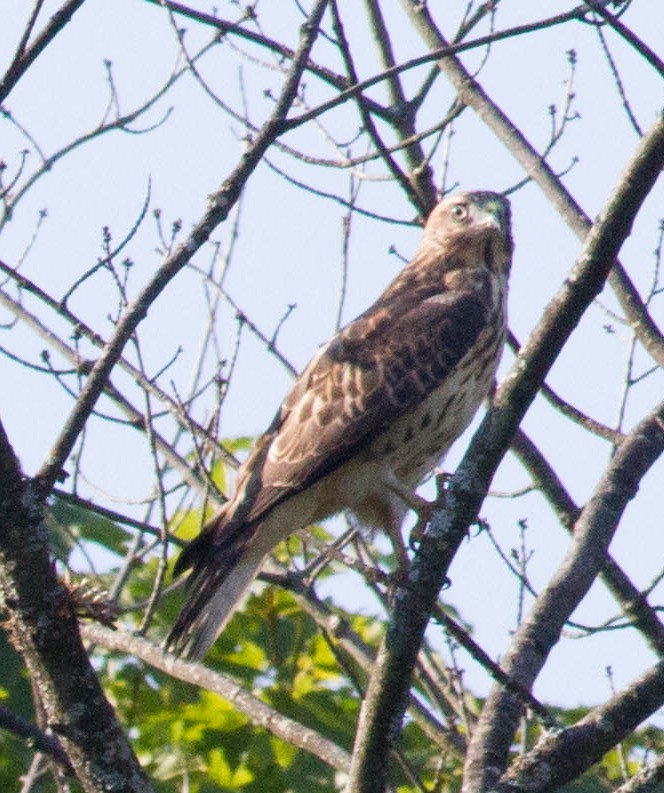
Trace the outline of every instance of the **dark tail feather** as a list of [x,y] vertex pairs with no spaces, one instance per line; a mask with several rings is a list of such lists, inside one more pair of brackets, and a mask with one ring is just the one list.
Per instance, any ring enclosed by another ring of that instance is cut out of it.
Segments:
[[190,660],[200,660],[211,646],[230,618],[238,603],[259,571],[262,561],[262,554],[252,554],[252,545],[248,541],[254,535],[250,527],[244,527],[242,532],[224,532],[220,539],[217,524],[211,524],[183,550],[174,567],[174,576],[179,575],[191,567],[192,572],[187,582],[188,598],[165,643],[165,649]]

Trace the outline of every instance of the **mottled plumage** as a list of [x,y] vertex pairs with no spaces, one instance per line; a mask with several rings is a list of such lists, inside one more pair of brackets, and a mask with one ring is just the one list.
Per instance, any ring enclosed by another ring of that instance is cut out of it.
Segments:
[[182,553],[176,565],[176,575],[191,567],[188,599],[168,639],[167,646],[190,658],[200,658],[211,646],[272,548],[289,534],[344,509],[352,510],[363,524],[397,534],[409,506],[415,504],[414,488],[442,459],[453,442],[468,425],[491,385],[505,340],[507,284],[512,251],[509,204],[502,196],[485,191],[448,196],[430,213],[417,254],[369,309],[348,325],[319,350],[286,397],[273,421],[239,471],[235,495]]

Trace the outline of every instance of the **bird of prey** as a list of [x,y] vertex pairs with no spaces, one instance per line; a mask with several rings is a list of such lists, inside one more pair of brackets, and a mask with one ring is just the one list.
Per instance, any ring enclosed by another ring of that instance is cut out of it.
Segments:
[[235,494],[182,553],[175,566],[175,576],[190,568],[188,599],[167,640],[166,647],[190,659],[200,659],[212,645],[275,545],[292,533],[347,508],[365,525],[397,536],[408,508],[417,509],[424,501],[414,493],[420,482],[439,464],[453,442],[465,430],[492,385],[505,338],[507,285],[512,251],[509,202],[498,193],[479,191],[446,196],[430,213],[417,254],[371,307],[324,344],[291,388],[274,419],[238,472]]

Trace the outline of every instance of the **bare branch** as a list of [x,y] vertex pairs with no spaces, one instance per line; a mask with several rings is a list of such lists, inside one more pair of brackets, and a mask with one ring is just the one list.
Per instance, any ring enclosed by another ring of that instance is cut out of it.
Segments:
[[[356,94],[355,97],[363,123],[372,141],[391,174],[404,191],[413,205],[422,216],[426,216],[435,202],[435,194],[433,203],[426,202],[424,196],[419,193],[416,187],[401,169],[396,161],[390,154],[381,137],[361,94]],[[333,27],[349,78],[350,83],[357,84],[358,80],[353,60],[348,43],[346,39],[341,19],[338,13],[336,3],[333,3]]]
[[607,205],[587,238],[579,260],[522,350],[510,372],[501,385],[489,410],[446,491],[446,509],[436,513],[416,555],[406,583],[399,587],[394,597],[394,609],[378,654],[376,666],[359,719],[349,789],[353,793],[376,793],[384,789],[390,748],[399,733],[411,675],[431,612],[452,560],[470,525],[475,519],[492,477],[520,421],[565,342],[600,289],[642,203],[655,182],[664,162],[664,119],[658,122],[644,138]]
[[[559,637],[565,622],[583,598],[605,563],[607,550],[625,508],[636,493],[640,481],[664,449],[664,403],[659,406],[628,435],[608,465],[591,498],[577,520],[568,553],[555,574],[537,599],[531,612],[519,628],[504,661],[505,671],[529,689]],[[471,793],[492,789],[506,763],[509,750],[522,708],[521,702],[504,688],[494,688],[486,702],[467,754],[464,792]],[[658,675],[658,684],[664,697],[663,666]]]
[[[540,392],[550,404],[579,425],[591,432],[617,445],[621,442],[624,436],[620,431],[611,428],[587,415],[563,399],[550,387],[544,382]],[[514,335],[509,330],[507,343],[514,352],[519,352],[520,344]]]
[[[251,30],[239,24],[225,20],[215,15],[205,13],[171,0],[144,0],[149,3],[165,7],[168,11],[189,18],[218,30],[221,35],[229,35],[236,36],[252,43],[270,50],[280,57],[292,60],[295,55],[295,51],[278,41]],[[346,78],[324,67],[320,66],[309,59],[306,64],[306,69],[337,90],[344,90],[350,86]],[[372,111],[379,116],[387,117],[387,111],[377,103],[367,99]]]
[[[648,602],[647,594],[637,588],[611,555],[607,554],[606,562],[601,575],[607,586],[620,605],[625,615],[658,655],[664,654],[664,627],[655,610]],[[572,534],[580,511],[547,461],[523,430],[518,429],[512,442],[512,450],[529,472],[535,483],[549,503],[563,526]]]
[[654,67],[663,78],[664,76],[664,62],[658,57],[656,53],[637,37],[614,15],[610,13],[604,8],[603,4],[592,0],[584,0],[585,4],[601,17],[640,54]]
[[347,771],[350,760],[348,753],[320,734],[291,719],[280,714],[264,702],[247,691],[237,682],[228,676],[208,669],[201,664],[184,661],[177,657],[162,650],[157,644],[144,638],[104,627],[95,623],[81,623],[81,633],[86,640],[139,658],[151,666],[185,682],[216,693],[231,703],[241,712],[248,716],[255,725],[262,727],[281,739],[308,752],[341,771]]
[[[56,350],[73,364],[77,372],[85,373],[93,368],[90,361],[81,359],[79,355],[34,315],[0,289],[0,304],[4,305],[52,346]],[[203,471],[194,470],[161,435],[155,432],[154,436],[159,449],[165,456],[171,466],[181,474],[184,480],[197,489],[204,489],[206,481]],[[129,400],[122,395],[109,379],[103,386],[103,393],[122,410],[131,426],[144,432],[146,425],[146,417],[133,406]],[[195,424],[192,419],[190,429],[200,433],[209,442],[209,435]],[[141,382],[143,376],[135,369],[140,385],[152,392],[155,388]],[[219,507],[224,501],[213,495],[213,499]],[[227,462],[232,463],[232,458],[226,458]],[[91,335],[96,338],[96,334]]]
[[202,245],[208,240],[213,230],[227,218],[247,180],[271,144],[284,131],[283,123],[296,95],[297,87],[318,31],[318,27],[328,0],[318,0],[307,24],[303,26],[300,44],[278,101],[271,116],[243,155],[240,162],[218,191],[210,196],[208,210],[187,238],[165,262],[128,308],[118,323],[114,334],[95,363],[76,403],[49,455],[36,477],[38,491],[46,496],[56,480],[103,388],[124,347],[146,315],[149,307]]
[[[593,224],[552,170],[508,117],[489,97],[463,66],[459,60],[452,55],[447,55],[438,61],[439,67],[458,91],[459,100],[471,107],[507,148],[541,189],[577,236],[583,241]],[[648,312],[631,280],[618,260],[616,259],[608,279],[631,325],[648,351],[660,366],[664,366],[664,337]],[[402,0],[416,28],[431,49],[439,52],[449,46],[436,27],[426,7],[415,0]]]
[[439,607],[435,607],[434,618],[443,625],[450,634],[473,658],[479,662],[492,678],[514,694],[521,702],[523,707],[528,707],[537,715],[544,725],[550,728],[556,728],[560,726],[548,709],[517,681],[509,676],[499,665],[495,663],[481,647],[472,639],[468,633],[464,630]]
[[[564,730],[544,735],[530,752],[516,760],[508,771],[491,789],[499,793],[542,793],[558,788],[581,774],[602,758],[604,754],[625,738],[640,724],[664,704],[664,660],[649,670],[639,679],[601,706],[593,710],[574,725]],[[648,781],[652,782],[663,771],[659,768],[648,773]],[[630,790],[629,783],[618,790]],[[636,785],[631,785],[631,790],[640,790]]]
[[[0,104],[4,101],[26,71],[57,35],[70,21],[75,12],[82,6],[85,0],[69,0],[53,15],[44,29],[30,46],[26,48],[27,41],[22,41],[17,51],[13,61],[0,83]],[[29,31],[36,20],[32,19],[26,30]]]

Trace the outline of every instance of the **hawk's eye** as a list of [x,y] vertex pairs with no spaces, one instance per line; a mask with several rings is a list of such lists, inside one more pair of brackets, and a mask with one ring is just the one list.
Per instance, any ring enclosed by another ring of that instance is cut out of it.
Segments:
[[455,204],[451,209],[451,215],[453,219],[460,222],[465,220],[468,216],[469,212],[468,207],[464,204]]

